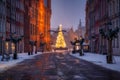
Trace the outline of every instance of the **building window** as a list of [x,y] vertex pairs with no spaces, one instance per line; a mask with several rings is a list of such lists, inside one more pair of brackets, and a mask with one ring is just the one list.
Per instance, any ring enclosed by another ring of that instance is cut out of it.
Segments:
[[112,44],[113,42],[113,46],[111,47],[115,48],[115,40],[114,38]]
[[119,0],[117,0],[117,13],[119,13]]
[[115,47],[119,48],[119,37],[118,35],[117,42],[117,46]]

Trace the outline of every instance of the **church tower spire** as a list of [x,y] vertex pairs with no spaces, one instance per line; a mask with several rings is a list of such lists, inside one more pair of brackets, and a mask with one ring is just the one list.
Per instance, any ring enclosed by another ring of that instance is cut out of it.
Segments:
[[82,24],[81,19],[80,19],[78,27],[78,29],[82,27]]

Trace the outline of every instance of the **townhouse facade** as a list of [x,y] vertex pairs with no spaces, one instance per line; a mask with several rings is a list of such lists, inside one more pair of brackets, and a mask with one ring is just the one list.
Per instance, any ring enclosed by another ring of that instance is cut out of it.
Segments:
[[1,53],[5,52],[3,51],[4,47],[4,43],[3,39],[6,35],[6,27],[5,29],[6,25],[6,13],[5,9],[6,11],[5,5],[6,7],[6,1],[5,0],[1,0],[0,3],[0,53]]
[[[10,41],[9,41],[5,39],[10,39],[10,35],[19,37],[20,36],[24,36],[24,38],[18,43],[17,44],[17,53],[26,52],[30,51],[30,46],[29,41],[32,41],[36,43],[36,48],[38,52],[40,47],[40,42],[43,41],[46,43],[45,48],[47,50],[49,50],[50,46],[49,47],[50,41],[50,31],[49,33],[50,28],[51,10],[51,0],[0,0],[0,53],[14,53],[15,49],[15,45]],[[42,39],[41,35],[41,33],[44,37]]]
[[[18,37],[24,35],[23,33],[24,27],[24,0],[6,0],[6,38],[9,38],[11,34],[12,36],[17,35]],[[11,42],[10,41],[6,41],[5,45],[6,47],[7,52],[13,53],[15,48],[15,45]],[[24,40],[21,41],[21,42],[17,44],[17,52],[24,52],[24,47],[23,49],[24,45]],[[14,33],[16,34],[13,34]]]
[[[108,6],[109,8],[108,12],[109,11],[108,13],[110,14],[108,14],[112,24],[111,26],[114,30],[115,27],[119,27],[120,29],[120,0],[109,0]],[[118,34],[118,38],[115,38],[112,43],[113,51],[114,54],[116,55],[120,55],[119,51],[120,53],[120,31]]]
[[[24,43],[25,43],[24,47],[24,51],[27,52],[28,52],[36,46],[37,49],[38,46],[37,45],[38,39],[37,41],[38,35],[37,37],[38,27],[38,0],[25,0],[24,2],[25,10],[24,19],[25,17],[24,22],[25,22],[24,25]],[[30,45],[30,41],[35,44],[36,41],[36,45],[32,46]]]
[[[112,27],[114,29],[115,26],[119,26],[120,23],[119,20],[120,17],[118,16],[117,16],[113,18],[113,16],[118,15],[120,11],[120,9],[118,9],[119,7],[117,6],[120,6],[119,0],[87,0],[86,7],[86,35],[87,35],[90,42],[90,51],[92,52],[106,54],[108,49],[108,45],[107,40],[102,38],[99,33],[99,29],[102,28],[104,28],[106,30],[109,28],[107,27]],[[117,55],[120,49],[120,48],[114,48],[114,45],[117,44],[116,47],[118,47],[119,43],[119,36],[117,39],[113,40],[113,53]],[[110,22],[113,24],[111,25],[104,25],[107,23]],[[117,11],[114,11],[115,10]],[[114,15],[111,15],[112,14]],[[115,20],[116,19],[118,20]]]
[[[14,34],[12,33],[16,33],[14,35],[20,36],[24,35],[23,34],[24,24],[24,0],[1,0],[0,3],[0,17],[1,15],[0,22],[0,35],[1,37],[0,42],[1,40],[0,47],[0,51],[1,51],[0,53],[13,53],[15,49],[15,45],[11,42],[10,41],[6,41],[6,38],[10,38],[11,37],[9,36]],[[23,52],[24,50],[23,46],[24,47],[23,39],[21,42],[17,44],[17,51],[19,52]]]
[[44,49],[47,51],[50,50],[50,41],[51,43],[50,36],[50,31],[49,33],[50,27],[50,21],[52,12],[51,11],[51,0],[40,0],[39,2],[38,9],[39,7],[38,16],[38,28],[39,32],[38,30],[39,34],[38,32],[39,36],[38,34],[39,38],[39,43],[38,44],[42,43],[41,42],[45,43]]
[[45,45],[44,48],[45,50],[49,50],[50,48],[50,31],[49,33],[50,27],[51,11],[51,0],[28,0],[26,1],[25,2],[25,21],[24,19],[25,24],[24,24],[25,26],[24,31],[25,39],[24,44],[25,42],[25,48],[24,46],[25,52],[26,52],[30,51],[31,45],[30,47],[29,41],[31,41],[35,43],[36,41],[36,45],[33,47],[36,47],[36,50],[39,51],[40,49],[40,43],[43,43],[44,41]]

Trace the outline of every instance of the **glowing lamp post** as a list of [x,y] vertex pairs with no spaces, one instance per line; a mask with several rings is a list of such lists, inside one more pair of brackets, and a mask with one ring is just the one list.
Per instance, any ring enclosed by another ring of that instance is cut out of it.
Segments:
[[15,51],[13,55],[13,59],[17,59],[18,58],[17,55],[17,43],[19,43],[23,38],[23,36],[19,36],[15,33],[12,35],[10,35],[10,41],[13,42],[14,46],[15,44]]
[[78,52],[80,55],[81,57],[83,54],[83,50],[82,45],[84,41],[84,40],[85,39],[81,38],[78,40],[76,37],[74,43],[72,40],[71,43],[73,45],[73,49],[72,53],[74,53]]
[[[5,43],[6,48],[6,52],[5,53],[8,53],[9,49],[9,45],[8,41],[12,42],[11,47],[13,53],[14,51],[13,55],[13,59],[17,59],[18,58],[17,53],[17,43],[19,43],[23,38],[23,36],[18,36],[15,31],[14,33],[10,33],[10,34],[5,40],[3,37],[3,41],[7,41]],[[4,60],[4,52],[1,60],[3,61]],[[9,57],[9,54],[6,55]],[[8,34],[8,33],[7,32],[7,34]]]

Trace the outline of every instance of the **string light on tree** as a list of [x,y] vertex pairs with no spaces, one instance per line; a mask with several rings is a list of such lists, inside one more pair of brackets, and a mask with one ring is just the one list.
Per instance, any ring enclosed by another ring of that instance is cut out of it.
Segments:
[[56,41],[55,47],[58,48],[66,48],[66,42],[65,42],[62,30],[62,25],[60,24],[58,28],[58,35]]

